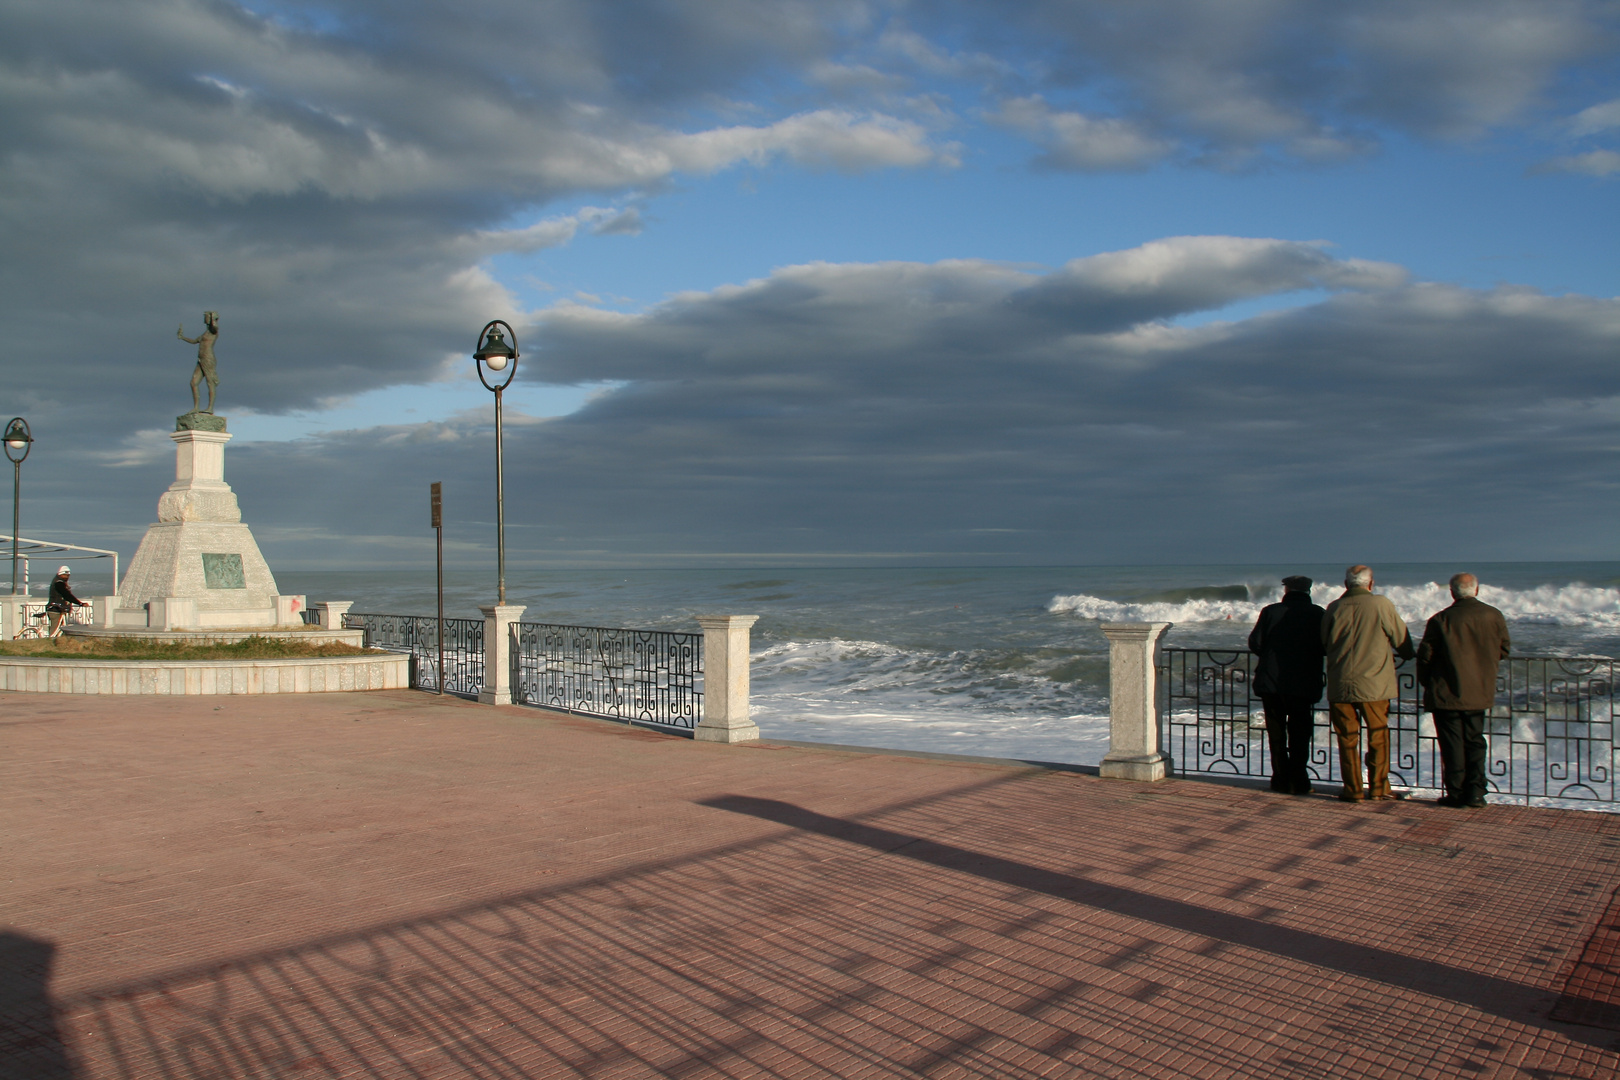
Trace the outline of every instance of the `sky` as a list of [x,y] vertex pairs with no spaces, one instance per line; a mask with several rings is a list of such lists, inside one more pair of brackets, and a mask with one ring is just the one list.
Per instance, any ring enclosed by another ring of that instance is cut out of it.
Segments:
[[0,0],[0,412],[27,418],[37,440],[22,470],[22,534],[133,553],[173,472],[173,418],[191,408],[188,384],[202,311],[220,311],[218,410],[230,427],[226,474],[272,568],[383,569],[431,566],[428,484],[444,482],[447,558],[463,568],[494,563],[494,407],[470,360],[480,326],[499,317],[515,326],[522,355],[503,412],[509,567],[835,566],[1614,559],[1620,528],[1620,4],[1609,0],[999,0],[993,3],[885,0],[351,0],[347,2]]

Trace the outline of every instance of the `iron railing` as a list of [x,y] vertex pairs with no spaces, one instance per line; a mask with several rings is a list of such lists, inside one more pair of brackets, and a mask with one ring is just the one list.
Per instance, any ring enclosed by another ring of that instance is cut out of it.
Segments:
[[529,623],[512,624],[512,699],[517,703],[666,728],[692,729],[702,718],[703,694],[700,684],[703,670],[702,634]]
[[[438,633],[438,619],[434,616],[419,616],[355,613],[351,612],[344,615],[343,628],[365,630],[365,645],[411,654],[410,685],[415,689],[436,690],[440,687]],[[476,697],[484,686],[484,623],[483,619],[445,618],[443,687],[445,692],[462,696]]]
[[[1616,802],[1620,749],[1615,739],[1620,700],[1615,681],[1617,661],[1605,657],[1512,657],[1499,667],[1496,704],[1486,715],[1488,792],[1529,800],[1549,799],[1588,802]],[[1162,649],[1159,670],[1160,743],[1179,773],[1270,777],[1270,756],[1261,701],[1253,689],[1254,655],[1246,651]],[[1440,790],[1441,760],[1431,717],[1423,711],[1413,663],[1402,661],[1397,668],[1398,693],[1389,713],[1392,786],[1427,791]],[[1341,782],[1338,749],[1323,706],[1318,707],[1309,766],[1313,781]]]
[[[47,622],[44,618],[48,600],[42,599],[36,602],[25,602],[21,605],[22,611],[22,626],[34,625],[33,620],[39,619],[42,626]],[[68,624],[81,625],[93,625],[93,607],[89,605],[83,606],[70,605],[67,611],[65,620]]]

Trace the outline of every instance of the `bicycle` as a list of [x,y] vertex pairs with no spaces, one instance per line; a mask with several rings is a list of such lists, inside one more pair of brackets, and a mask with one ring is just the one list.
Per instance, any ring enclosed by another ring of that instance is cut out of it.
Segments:
[[44,611],[34,614],[31,618],[35,624],[26,626],[14,636],[13,640],[46,639],[60,637],[67,622],[65,618],[59,623],[54,633],[50,632],[45,625],[41,625],[38,621],[47,619],[50,613]]
[[[71,611],[62,613],[54,631],[48,629],[48,624],[38,625],[39,620],[48,620],[53,613],[47,609],[35,613],[30,617],[36,624],[26,626],[14,636],[13,640],[50,639],[60,638],[71,619]],[[80,604],[81,608],[89,605]]]

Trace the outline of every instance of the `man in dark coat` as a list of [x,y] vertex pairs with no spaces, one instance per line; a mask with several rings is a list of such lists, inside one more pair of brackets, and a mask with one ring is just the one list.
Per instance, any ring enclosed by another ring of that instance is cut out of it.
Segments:
[[1325,610],[1310,601],[1311,579],[1300,575],[1283,578],[1284,594],[1281,601],[1263,608],[1249,637],[1249,649],[1258,656],[1253,687],[1262,700],[1271,752],[1272,767],[1271,790],[1304,796],[1312,791],[1308,770],[1313,735],[1315,706],[1322,696],[1324,651],[1320,629]]
[[1460,573],[1450,578],[1452,605],[1430,617],[1417,652],[1417,678],[1424,691],[1424,706],[1432,712],[1442,757],[1445,794],[1438,802],[1444,806],[1484,807],[1486,791],[1484,713],[1495,704],[1498,664],[1509,655],[1510,641],[1505,618],[1499,610],[1477,599],[1478,581],[1473,574]]
[[46,610],[49,614],[48,621],[48,633],[54,637],[60,625],[73,606],[90,606],[73,595],[69,585],[70,568],[64,565],[60,567],[50,586]]

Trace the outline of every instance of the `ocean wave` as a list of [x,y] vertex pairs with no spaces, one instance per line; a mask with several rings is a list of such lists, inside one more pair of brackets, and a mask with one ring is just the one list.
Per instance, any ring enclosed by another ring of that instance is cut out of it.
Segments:
[[952,708],[1045,716],[1091,714],[1105,708],[1106,692],[1098,693],[1106,674],[1106,657],[1100,652],[1082,654],[1074,650],[984,649],[940,651],[862,640],[820,639],[777,643],[752,654],[750,679],[757,698],[783,705],[791,699],[803,708],[844,712],[873,711],[892,716]]
[[[1186,599],[1173,599],[1170,592],[1142,602],[1118,602],[1086,594],[1054,596],[1047,604],[1047,611],[1101,621],[1135,622],[1210,623],[1230,620],[1252,623],[1261,608],[1279,597],[1275,591],[1248,599],[1235,599],[1236,586],[1215,587],[1229,598],[1216,598],[1209,592],[1197,589],[1184,590]],[[1509,621],[1517,624],[1592,629],[1620,629],[1620,589],[1572,583],[1519,590],[1482,586],[1481,599],[1501,610]],[[1420,585],[1379,587],[1417,634],[1428,617],[1452,603],[1447,584],[1431,582]],[[1313,600],[1324,607],[1343,593],[1340,585],[1316,585],[1311,592]]]

